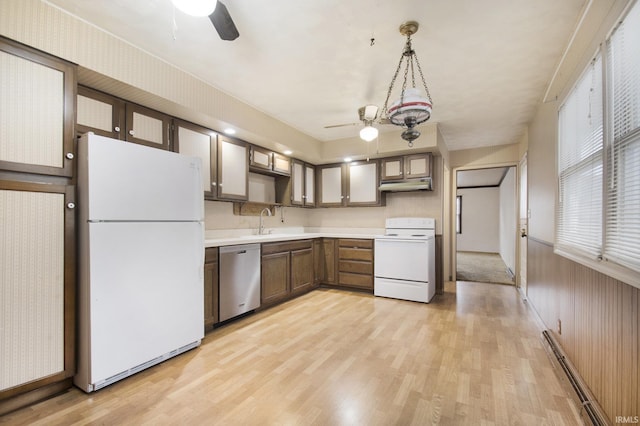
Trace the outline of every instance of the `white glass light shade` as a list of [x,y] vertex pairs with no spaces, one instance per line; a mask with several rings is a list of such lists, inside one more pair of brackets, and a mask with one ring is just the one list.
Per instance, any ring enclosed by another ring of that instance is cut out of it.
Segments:
[[175,7],[184,13],[189,15],[196,16],[208,16],[212,14],[215,9],[217,4],[217,0],[172,0]]
[[401,104],[401,99],[399,99],[392,104],[388,109],[388,117],[393,124],[401,126],[405,124],[405,117],[415,117],[416,121],[415,124],[419,124],[426,121],[430,118],[432,107],[431,103],[428,98],[422,96],[419,89],[415,88],[406,88]]
[[364,141],[369,142],[373,141],[374,139],[378,137],[378,129],[372,126],[366,126],[360,130],[360,136]]

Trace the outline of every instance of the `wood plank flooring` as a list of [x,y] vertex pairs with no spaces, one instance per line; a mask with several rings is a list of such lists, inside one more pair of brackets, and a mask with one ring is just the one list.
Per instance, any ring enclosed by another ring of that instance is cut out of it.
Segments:
[[89,395],[74,388],[64,394],[0,418],[1,424],[64,425],[160,425],[164,424],[215,425],[386,425],[390,424],[495,425],[581,425],[575,406],[561,387],[543,347],[539,331],[528,308],[518,297],[513,287],[460,282],[446,284],[444,295],[439,295],[428,305],[339,290],[320,289],[276,307],[247,317],[207,334],[201,347]]

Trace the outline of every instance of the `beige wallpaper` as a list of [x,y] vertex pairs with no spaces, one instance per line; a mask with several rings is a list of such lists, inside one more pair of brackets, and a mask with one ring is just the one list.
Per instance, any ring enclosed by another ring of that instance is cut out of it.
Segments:
[[382,207],[323,208],[313,210],[310,215],[311,226],[318,227],[343,227],[366,228],[384,228],[386,218],[395,217],[436,217],[437,234],[441,234],[442,230],[441,200],[437,193],[426,191],[412,192],[396,193],[388,194],[386,206]]
[[[215,201],[205,201],[205,230],[248,229],[257,230],[259,223],[259,216],[242,216],[233,214],[233,203],[229,202]],[[271,217],[264,217],[264,226],[267,228],[300,227],[311,226],[309,218],[310,209],[290,207],[285,207],[277,209],[275,215]]]
[[[281,214],[279,209],[274,216],[264,218],[264,225],[268,228],[296,227],[367,228],[384,228],[386,218],[393,217],[432,217],[436,218],[438,234],[442,233],[442,226],[441,201],[437,193],[425,191],[398,193],[389,194],[387,198],[387,205],[382,207],[321,208],[310,209],[293,207],[284,207],[284,222],[281,222]],[[233,203],[223,202],[206,201],[205,206],[205,229],[210,230],[235,229],[258,229],[260,219],[256,216],[241,216],[233,214]]]
[[[0,52],[0,112],[0,142],[0,160],[57,167],[62,167],[64,86],[62,72],[8,53]],[[37,125],[31,122],[37,117]],[[15,127],[14,123],[24,123]]]

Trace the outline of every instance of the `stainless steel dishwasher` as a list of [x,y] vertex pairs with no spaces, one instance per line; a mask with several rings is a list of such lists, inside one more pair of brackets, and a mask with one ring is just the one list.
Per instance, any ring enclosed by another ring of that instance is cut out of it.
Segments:
[[219,247],[219,311],[220,321],[224,321],[260,307],[260,244],[247,244],[245,245],[225,246]]

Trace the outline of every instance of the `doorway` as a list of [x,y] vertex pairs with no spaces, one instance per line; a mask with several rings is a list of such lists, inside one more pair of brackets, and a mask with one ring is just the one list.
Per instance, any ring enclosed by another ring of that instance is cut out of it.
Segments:
[[515,231],[518,227],[517,208],[516,166],[506,166],[469,170],[460,170],[456,172],[456,228],[456,279],[462,281],[484,282],[502,284],[515,285],[516,257],[516,246]]

